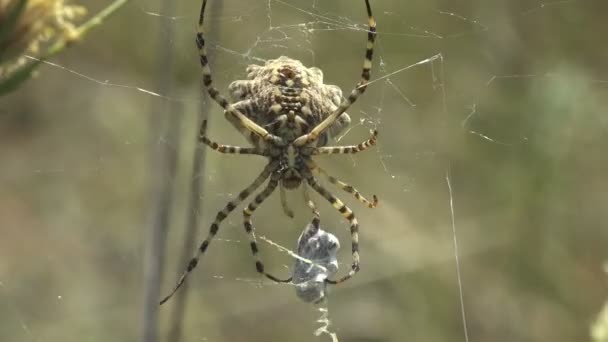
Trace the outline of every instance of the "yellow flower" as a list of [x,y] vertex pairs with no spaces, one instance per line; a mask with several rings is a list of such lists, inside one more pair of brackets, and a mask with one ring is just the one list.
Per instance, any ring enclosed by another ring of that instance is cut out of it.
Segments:
[[595,323],[592,325],[591,334],[593,341],[598,342],[608,342],[608,304],[606,304],[601,312],[598,317]]
[[25,62],[23,54],[39,55],[44,52],[43,47],[59,40],[73,41],[78,38],[73,21],[83,16],[86,12],[85,7],[74,5],[68,5],[65,0],[0,0],[0,78],[6,75],[17,68]]

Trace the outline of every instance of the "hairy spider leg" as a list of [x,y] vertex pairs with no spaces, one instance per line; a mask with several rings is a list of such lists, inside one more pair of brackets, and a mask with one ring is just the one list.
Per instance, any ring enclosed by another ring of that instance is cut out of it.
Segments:
[[218,212],[214,221],[211,225],[207,236],[198,249],[197,253],[189,262],[186,269],[182,274],[172,291],[160,301],[161,305],[170,299],[184,283],[187,277],[196,267],[199,260],[208,248],[219,229],[221,222],[235,209],[237,205],[243,201],[254,191],[276,170],[278,166],[278,162],[274,162],[268,164],[253,182],[246,188],[234,199],[228,202],[222,210]]
[[[259,148],[263,149],[266,145],[264,141],[260,137],[260,136],[253,132],[245,126],[243,124],[239,119],[230,113],[224,110],[225,119],[232,124],[232,126],[238,130],[250,143]],[[253,120],[256,116],[260,109],[255,101],[251,99],[247,99],[235,103],[232,105],[234,109],[242,113],[247,117]]]
[[251,217],[256,209],[269,197],[276,188],[279,182],[281,176],[279,172],[272,175],[266,188],[257,195],[251,203],[243,210],[244,228],[249,238],[251,251],[255,260],[256,271],[264,275],[268,278],[276,282],[283,283],[289,283],[293,278],[281,279],[276,277],[266,272],[265,273],[264,265],[259,256],[259,251],[256,240],[255,233],[255,229],[252,222]]
[[[293,211],[288,205],[286,196],[286,192],[285,188],[282,183],[279,183],[281,204],[284,212],[288,217],[292,218],[295,216]],[[314,215],[319,216],[319,214],[314,203],[311,199],[309,193],[307,184],[302,184],[302,190],[304,199],[306,204],[310,208]]]
[[201,125],[199,136],[199,141],[208,146],[212,149],[221,153],[230,154],[248,154],[266,156],[265,152],[256,147],[244,147],[229,145],[220,144],[216,142],[209,139],[206,134],[207,120],[204,120]]
[[378,133],[378,131],[374,130],[370,138],[361,143],[357,145],[341,146],[327,146],[315,148],[313,151],[313,155],[324,154],[353,154],[367,150],[370,147],[376,145]]
[[326,280],[327,283],[336,285],[343,282],[353,277],[360,269],[359,247],[358,236],[358,222],[352,210],[346,206],[343,202],[332,194],[321,185],[318,182],[312,174],[304,174],[305,177],[308,183],[312,188],[329,202],[337,210],[346,218],[350,225],[351,241],[352,261],[351,270],[344,276],[336,280]]
[[342,181],[331,175],[323,169],[314,163],[314,161],[309,161],[308,165],[312,170],[317,172],[321,174],[328,179],[329,182],[333,184],[337,187],[346,192],[351,194],[358,200],[370,208],[376,208],[378,203],[378,199],[376,195],[372,195],[372,201],[370,201],[363,196],[358,190],[351,185]]
[[198,48],[203,79],[203,84],[207,89],[208,95],[228,113],[232,115],[245,127],[266,141],[272,142],[278,145],[282,145],[283,141],[280,137],[270,134],[267,130],[260,126],[236,109],[228,101],[213,85],[211,70],[209,66],[204,37],[203,24],[204,14],[207,0],[203,0],[199,17],[198,27],[196,37],[196,43]]
[[369,28],[365,55],[361,77],[362,78],[351,92],[349,96],[343,100],[336,110],[332,113],[324,120],[312,129],[309,133],[298,138],[293,142],[297,146],[301,146],[310,144],[315,142],[321,134],[337,120],[339,116],[349,108],[366,89],[371,76],[370,75],[372,64],[373,50],[376,34],[376,24],[372,14],[372,12],[369,0],[365,0],[368,17],[368,22]]
[[295,216],[293,211],[289,206],[287,202],[286,194],[286,190],[283,184],[281,182],[279,186],[280,188],[280,200],[283,211],[285,215],[291,218],[295,218],[293,217]]
[[315,218],[319,219],[319,213],[314,202],[311,198],[308,190],[308,186],[304,183],[303,185],[302,183],[303,189],[303,193],[304,199],[307,205],[312,211],[313,214]]

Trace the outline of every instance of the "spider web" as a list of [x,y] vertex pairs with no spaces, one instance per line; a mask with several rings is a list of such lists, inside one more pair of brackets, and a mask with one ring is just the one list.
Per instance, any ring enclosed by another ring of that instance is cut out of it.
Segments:
[[[315,339],[349,341],[487,341],[587,340],[589,322],[608,295],[602,286],[601,261],[605,259],[606,217],[599,204],[607,202],[604,152],[608,123],[601,111],[608,105],[604,42],[594,37],[603,30],[600,1],[510,2],[410,2],[379,0],[372,3],[379,30],[369,90],[350,108],[351,126],[336,139],[338,144],[356,144],[368,137],[370,128],[380,131],[378,146],[355,156],[317,157],[322,168],[369,196],[378,194],[381,205],[372,211],[329,184],[324,184],[355,212],[359,221],[362,271],[342,286],[331,288],[327,302],[319,307],[298,301],[293,287],[261,280],[256,273],[238,208],[223,222],[219,234],[191,277],[181,323],[183,341],[309,341]],[[192,255],[216,213],[254,179],[265,163],[255,157],[218,155],[195,144],[201,113],[210,120],[209,136],[225,144],[247,145],[244,139],[224,120],[220,109],[201,94],[198,58],[193,41],[199,1],[186,1],[172,8],[137,0],[79,45],[46,65],[38,77],[0,106],[3,117],[3,180],[7,184],[0,208],[9,238],[0,243],[0,304],[0,341],[64,341],[88,339],[135,340],[140,334],[146,218],[150,203],[149,175],[157,174],[168,201],[166,244],[161,291],[166,293],[185,266],[182,254]],[[245,78],[245,67],[284,55],[323,69],[325,82],[348,92],[359,79],[367,30],[364,2],[303,0],[211,1],[206,22],[213,79],[223,92],[231,81]],[[273,274],[286,275],[292,271],[297,236],[312,219],[299,191],[287,195],[297,218],[285,217],[276,192],[253,215],[264,264]],[[341,242],[339,275],[347,271],[351,262],[348,226],[328,203],[316,195],[324,229],[336,234]],[[199,182],[196,232],[189,246],[184,246],[190,207],[189,193]],[[160,341],[174,331],[176,311],[169,305],[160,309]],[[200,170],[192,174],[194,152],[202,156]],[[160,153],[167,154],[156,165],[149,162]],[[88,6],[93,13],[100,4],[90,1]]]

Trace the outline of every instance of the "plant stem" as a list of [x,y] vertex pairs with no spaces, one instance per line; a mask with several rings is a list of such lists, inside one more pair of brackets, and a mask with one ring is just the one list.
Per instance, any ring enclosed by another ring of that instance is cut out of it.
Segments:
[[115,0],[115,1],[92,17],[80,26],[76,28],[75,34],[58,40],[40,57],[13,73],[5,80],[0,80],[0,96],[4,95],[17,89],[21,83],[31,78],[33,71],[46,60],[61,52],[67,47],[85,35],[93,28],[103,23],[104,20],[111,15],[130,0]]

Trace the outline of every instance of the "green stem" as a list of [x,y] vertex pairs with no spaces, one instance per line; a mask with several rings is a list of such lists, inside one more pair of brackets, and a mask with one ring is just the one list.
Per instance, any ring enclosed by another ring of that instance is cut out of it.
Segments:
[[[0,46],[5,46],[5,42],[10,32],[15,29],[15,25],[16,25],[19,17],[22,13],[26,6],[28,0],[18,0],[19,2],[13,6],[7,17],[3,19],[4,21],[0,26]],[[2,63],[4,58],[5,51],[0,51],[0,63]]]
[[[0,80],[0,96],[4,95],[17,89],[18,86],[23,82],[31,78],[33,71],[46,60],[54,56],[62,51],[73,43],[74,39],[63,38],[57,41],[38,59],[21,68],[12,74],[5,80]],[[92,17],[76,29],[76,37],[79,39],[86,35],[91,29],[103,23],[104,20],[130,0],[115,0],[115,1]]]

